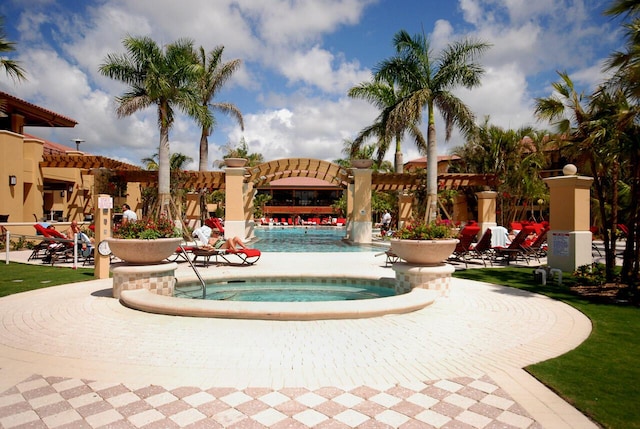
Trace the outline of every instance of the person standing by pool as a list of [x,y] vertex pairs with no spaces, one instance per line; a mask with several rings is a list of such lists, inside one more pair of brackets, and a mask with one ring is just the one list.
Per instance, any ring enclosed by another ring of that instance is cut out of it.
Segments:
[[381,220],[381,231],[382,235],[386,235],[386,232],[390,229],[391,219],[391,215],[388,210],[385,210]]
[[137,214],[133,211],[129,205],[125,203],[122,207],[123,209],[122,219],[122,223],[126,223],[130,221],[136,221],[137,219]]

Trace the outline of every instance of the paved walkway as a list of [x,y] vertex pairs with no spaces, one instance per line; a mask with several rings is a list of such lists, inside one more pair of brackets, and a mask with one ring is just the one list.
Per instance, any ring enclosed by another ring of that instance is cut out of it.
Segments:
[[[588,428],[597,426],[522,370],[524,366],[562,354],[578,346],[590,334],[590,321],[571,307],[544,297],[509,288],[455,279],[448,296],[418,312],[368,319],[307,322],[254,321],[176,317],[149,314],[129,309],[110,297],[111,280],[106,279],[48,288],[0,298],[0,427],[67,428],[406,428]],[[313,254],[267,254],[253,267],[212,266],[200,270],[208,276],[223,276],[229,273],[334,275],[364,273],[393,278],[393,269],[384,267],[384,258],[371,253]],[[177,277],[190,276],[188,264],[181,264]]]

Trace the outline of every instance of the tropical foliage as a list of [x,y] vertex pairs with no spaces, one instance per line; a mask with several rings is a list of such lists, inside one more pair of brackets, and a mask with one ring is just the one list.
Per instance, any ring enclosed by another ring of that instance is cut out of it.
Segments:
[[201,105],[196,83],[199,70],[194,60],[193,42],[188,39],[181,39],[163,46],[159,45],[149,37],[135,37],[129,36],[122,41],[126,50],[126,54],[109,54],[99,69],[103,75],[125,83],[128,87],[127,91],[116,98],[117,106],[116,112],[119,117],[125,117],[152,106],[157,107],[160,136],[158,155],[158,195],[160,212],[170,216],[170,157],[169,132],[174,122],[176,108],[196,119],[202,124],[211,124],[212,120],[209,110]]
[[264,161],[262,154],[258,153],[253,153],[249,152],[249,148],[244,138],[242,138],[238,145],[233,145],[230,143],[227,144],[225,148],[226,153],[223,155],[223,159],[215,162],[216,167],[222,168],[225,164],[225,160],[229,158],[240,158],[247,159],[247,166],[254,166],[263,163]]
[[4,17],[0,15],[0,69],[4,69],[6,75],[16,81],[22,80],[26,80],[26,73],[18,61],[10,59],[4,56],[6,54],[15,51],[15,43],[7,40],[6,34],[4,30]]
[[524,212],[535,205],[540,201],[548,202],[548,190],[539,173],[550,165],[546,155],[546,147],[550,144],[547,133],[530,127],[524,127],[517,130],[507,130],[489,123],[489,118],[485,118],[484,123],[478,127],[477,133],[462,146],[453,149],[452,153],[461,157],[464,161],[460,172],[486,174],[495,174],[497,178],[497,207],[501,213],[498,220],[501,225],[507,225],[511,222],[523,218]]
[[[194,160],[190,157],[181,153],[173,153],[170,157],[170,191],[173,198],[172,202],[176,207],[178,218],[184,211],[184,198],[188,190],[184,186],[187,180],[187,176],[184,170],[186,165]],[[142,195],[143,205],[142,210],[145,215],[149,215],[154,213],[154,208],[158,208],[158,188],[154,186],[149,186],[142,189]],[[160,154],[156,153],[153,156],[141,159],[147,170],[157,171],[159,167],[158,159]]]
[[359,146],[355,144],[354,141],[348,139],[343,140],[343,149],[342,152],[347,157],[331,161],[345,168],[352,168],[352,160],[356,159],[373,159],[373,164],[371,168],[374,172],[394,172],[394,166],[389,161],[381,160],[379,158],[373,159],[376,149],[375,145],[361,145]]
[[623,26],[626,37],[626,48],[612,54],[607,64],[611,77],[602,84],[590,96],[578,91],[567,73],[560,73],[560,81],[554,84],[555,92],[551,97],[537,99],[536,112],[540,118],[550,121],[556,128],[555,140],[581,161],[587,173],[593,177],[595,195],[598,201],[598,214],[601,222],[600,231],[605,241],[605,274],[608,282],[615,281],[616,246],[618,223],[624,223],[628,231],[623,258],[621,281],[629,285],[628,295],[639,302],[638,285],[640,281],[640,237],[638,229],[640,218],[640,114],[638,77],[640,73],[640,8],[637,1],[615,0],[607,12],[612,15],[622,15],[627,20]]
[[374,72],[374,82],[392,87],[394,97],[376,96],[376,89],[371,85],[362,85],[354,95],[361,94],[366,98],[369,91],[369,99],[384,109],[377,121],[380,125],[376,134],[383,144],[388,144],[391,137],[395,137],[422,123],[422,116],[425,109],[427,113],[427,144],[426,148],[427,162],[427,208],[424,219],[434,220],[437,212],[437,146],[435,120],[435,109],[440,112],[445,122],[445,140],[449,140],[454,126],[460,129],[464,135],[470,137],[475,130],[474,116],[469,107],[462,102],[452,91],[459,87],[470,89],[479,85],[484,70],[475,60],[490,46],[486,43],[467,40],[452,43],[437,56],[432,52],[429,41],[424,34],[410,35],[402,29],[394,37],[393,43],[396,51],[396,55],[381,62]]
[[[391,125],[389,116],[394,106],[401,100],[402,96],[392,82],[374,80],[370,82],[364,82],[350,89],[348,93],[349,97],[364,99],[379,108],[381,112],[373,124],[364,128],[350,144],[348,154],[351,159],[361,158],[362,144],[368,139],[373,137],[377,138],[376,144],[377,148],[376,163],[381,164],[386,153],[389,149],[393,139],[395,140],[394,172],[403,173],[403,157],[401,144],[404,134],[408,132],[414,140],[420,152],[426,152],[426,142],[417,122],[402,122]],[[368,148],[372,148],[371,153],[365,158],[371,158],[376,146],[365,146],[365,150],[369,152]]]
[[[226,62],[222,62],[224,46],[217,46],[207,54],[202,46],[194,54],[197,63],[196,84],[199,100],[203,108],[222,112],[230,115],[237,120],[242,130],[244,130],[244,124],[241,112],[234,104],[226,102],[214,102],[213,99],[241,65],[241,59],[236,59]],[[213,115],[204,117],[196,115],[194,119],[201,125],[201,134],[199,150],[199,171],[208,171],[208,137],[211,133],[215,124],[215,119]]]

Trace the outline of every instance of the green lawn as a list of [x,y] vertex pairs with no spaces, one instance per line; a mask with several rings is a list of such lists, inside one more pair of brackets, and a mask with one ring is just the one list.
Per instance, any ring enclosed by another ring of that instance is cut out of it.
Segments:
[[[453,276],[509,286],[547,295],[567,303],[578,309],[592,320],[593,330],[589,338],[575,350],[557,358],[527,367],[526,370],[604,427],[626,429],[640,428],[640,391],[636,384],[640,379],[640,337],[638,333],[640,326],[640,308],[626,306],[601,304],[589,301],[571,293],[568,287],[551,284],[544,286],[534,284],[531,268],[500,268],[457,271]],[[564,275],[568,283],[573,280]]]
[[68,268],[58,267],[46,265],[34,265],[15,263],[6,264],[0,262],[0,297],[12,294],[46,287],[70,283],[92,280],[94,279],[94,273],[92,268],[79,268],[75,270]]

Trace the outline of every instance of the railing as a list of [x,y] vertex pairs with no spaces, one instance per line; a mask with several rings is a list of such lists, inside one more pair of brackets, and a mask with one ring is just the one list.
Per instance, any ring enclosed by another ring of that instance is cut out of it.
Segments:
[[201,284],[202,288],[202,299],[206,299],[206,285],[204,281],[199,272],[193,263],[193,262],[182,245],[182,243],[179,247],[183,255],[185,256],[191,267],[194,271]]

